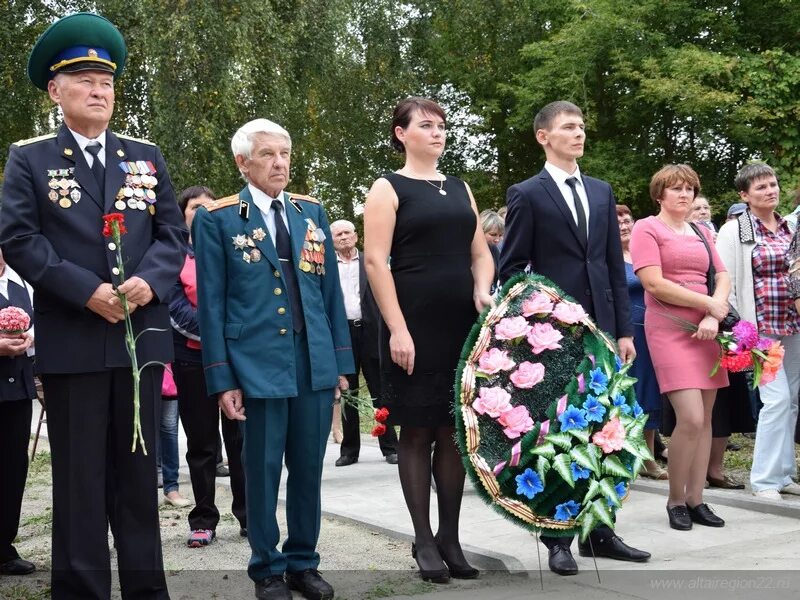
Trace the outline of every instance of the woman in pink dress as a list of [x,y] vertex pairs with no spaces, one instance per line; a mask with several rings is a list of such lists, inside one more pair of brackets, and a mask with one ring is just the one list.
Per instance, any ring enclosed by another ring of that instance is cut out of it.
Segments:
[[[661,207],[658,215],[639,220],[633,229],[630,246],[634,269],[645,288],[645,332],[660,390],[668,396],[676,414],[676,425],[670,442],[668,467],[670,492],[667,505],[670,527],[681,530],[691,529],[693,523],[721,527],[725,524],[702,500],[711,444],[711,417],[717,389],[728,385],[727,371],[720,369],[713,378],[709,375],[720,353],[715,339],[720,321],[728,312],[729,277],[716,251],[710,230],[702,227],[696,229],[684,221],[700,188],[699,176],[687,165],[667,165],[654,175],[650,184],[650,196]],[[714,295],[708,296],[709,248],[716,271]],[[674,318],[698,325],[695,333],[687,332]]]

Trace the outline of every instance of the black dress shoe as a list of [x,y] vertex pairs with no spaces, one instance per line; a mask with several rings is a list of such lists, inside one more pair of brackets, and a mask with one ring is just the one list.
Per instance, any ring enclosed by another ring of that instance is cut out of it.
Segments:
[[479,575],[479,570],[468,564],[465,559],[464,564],[458,565],[448,559],[439,540],[436,539],[438,549],[443,561],[447,567],[450,577],[457,579],[476,579]]
[[397,453],[392,453],[385,456],[385,459],[388,464],[390,464],[394,465],[398,464],[398,457]]
[[274,575],[255,583],[255,597],[260,600],[292,600],[292,595],[282,575]]
[[692,529],[692,521],[687,508],[684,504],[671,507],[667,506],[670,527],[677,530],[688,530]]
[[566,576],[578,574],[578,568],[570,549],[566,547],[556,544],[549,548],[549,556],[548,563],[550,570],[559,575]]
[[15,558],[0,565],[0,574],[7,575],[26,575],[35,571],[35,565],[29,561],[19,558]]
[[714,513],[707,504],[702,503],[694,507],[687,507],[688,513],[692,522],[711,527],[724,527],[725,521]]
[[339,467],[342,466],[348,466],[354,464],[358,462],[358,457],[346,456],[341,456],[335,461],[335,466]]
[[412,542],[411,551],[412,557],[416,560],[418,567],[420,576],[423,581],[439,584],[444,584],[449,582],[450,578],[450,574],[449,569],[430,569],[432,570],[423,569],[420,563],[417,555],[416,544]]
[[286,579],[290,589],[300,591],[303,596],[310,600],[331,600],[334,595],[333,587],[324,580],[316,569],[307,569],[302,571],[294,573],[287,573]]
[[595,557],[603,557],[618,560],[634,562],[646,562],[651,557],[650,553],[632,547],[624,543],[621,538],[613,534],[607,537],[592,537],[592,543],[586,542],[579,543],[579,556],[592,556],[592,550],[593,548]]

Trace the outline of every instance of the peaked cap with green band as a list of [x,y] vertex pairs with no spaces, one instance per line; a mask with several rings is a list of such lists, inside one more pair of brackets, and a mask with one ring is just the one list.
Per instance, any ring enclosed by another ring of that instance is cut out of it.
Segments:
[[126,44],[119,30],[106,18],[91,12],[79,12],[64,17],[53,23],[40,37],[32,49],[28,63],[28,76],[36,87],[46,91],[49,80],[58,72],[63,72],[94,69],[113,73],[116,79],[122,74],[127,56]]

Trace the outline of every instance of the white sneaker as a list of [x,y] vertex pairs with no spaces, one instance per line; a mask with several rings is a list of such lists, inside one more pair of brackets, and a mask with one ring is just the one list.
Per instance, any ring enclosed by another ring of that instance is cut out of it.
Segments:
[[780,489],[780,493],[785,494],[797,495],[800,496],[800,484],[792,482]]
[[753,491],[753,495],[760,498],[772,500],[782,500],[780,493],[775,489],[764,489],[766,490]]

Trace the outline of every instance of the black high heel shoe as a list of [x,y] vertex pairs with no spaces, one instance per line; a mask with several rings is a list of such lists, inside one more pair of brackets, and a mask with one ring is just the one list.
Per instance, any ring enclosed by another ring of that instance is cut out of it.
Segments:
[[417,557],[417,552],[415,543],[412,543],[411,548],[411,552],[412,556],[416,561],[419,569],[419,573],[422,580],[437,584],[444,584],[450,582],[450,573],[448,569],[427,570],[423,569]]
[[476,579],[479,575],[479,570],[467,564],[466,567],[459,567],[451,566],[450,562],[447,558],[438,540],[437,541],[437,547],[443,560],[447,567],[450,577],[458,579]]

